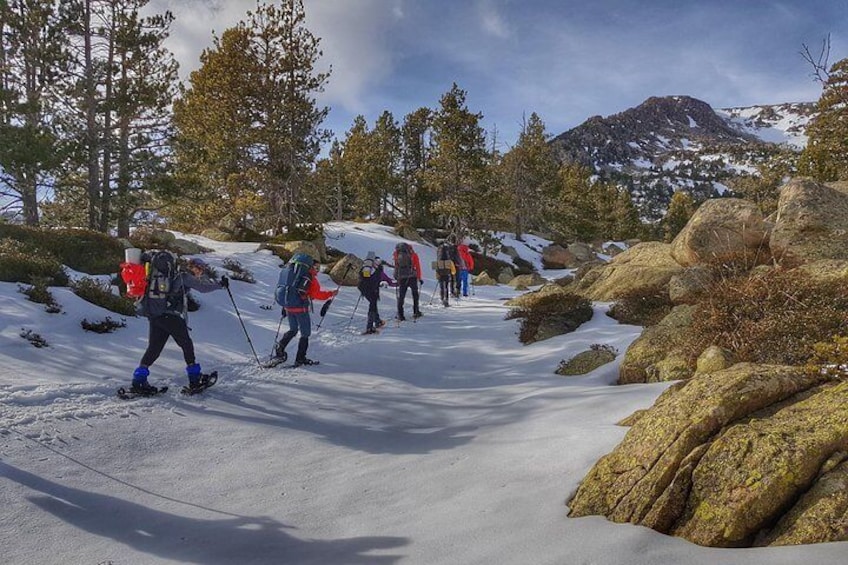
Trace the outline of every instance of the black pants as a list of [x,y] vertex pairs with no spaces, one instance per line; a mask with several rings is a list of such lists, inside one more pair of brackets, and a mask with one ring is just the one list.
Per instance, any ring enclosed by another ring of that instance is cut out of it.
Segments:
[[439,279],[440,293],[441,299],[444,305],[448,305],[452,286],[452,277],[450,273],[443,275],[439,275]]
[[373,294],[370,293],[363,296],[368,300],[369,304],[366,329],[371,330],[377,328],[381,321],[378,310],[379,293]]
[[419,306],[419,287],[417,278],[414,277],[408,278],[399,279],[398,296],[398,301],[397,306],[399,319],[404,317],[404,303],[407,290],[408,288],[411,292],[413,301],[413,313],[416,314],[420,313]]
[[149,367],[158,359],[169,337],[173,337],[178,346],[182,349],[186,365],[195,364],[195,354],[192,340],[191,340],[185,320],[175,315],[167,314],[149,319],[149,335],[148,346],[140,362],[141,366]]

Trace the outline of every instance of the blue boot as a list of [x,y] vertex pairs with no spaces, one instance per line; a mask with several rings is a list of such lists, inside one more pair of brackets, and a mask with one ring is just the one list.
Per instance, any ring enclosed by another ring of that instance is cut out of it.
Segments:
[[147,378],[149,375],[149,369],[143,366],[139,366],[134,370],[131,388],[132,391],[142,393],[149,392],[150,389],[156,389],[147,383]]
[[188,377],[189,381],[189,386],[192,387],[199,385],[201,380],[201,367],[198,363],[194,363],[186,366],[186,373]]

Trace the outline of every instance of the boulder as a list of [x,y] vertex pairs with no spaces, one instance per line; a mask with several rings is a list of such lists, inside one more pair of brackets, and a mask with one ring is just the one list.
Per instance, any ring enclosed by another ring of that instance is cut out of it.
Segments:
[[[661,394],[651,409],[634,423],[616,449],[602,458],[586,476],[569,504],[571,516],[603,515],[616,522],[632,522],[684,537],[699,544],[725,546],[743,544],[772,520],[812,481],[815,472],[839,444],[836,423],[848,417],[848,382],[791,405],[794,395],[814,389],[822,377],[795,367],[740,363],[717,373],[697,375],[671,394]],[[825,393],[828,399],[811,400]]]
[[667,358],[678,346],[677,338],[685,330],[692,325],[695,306],[681,305],[676,307],[657,325],[646,328],[638,338],[632,342],[626,351],[620,366],[618,384],[627,384],[663,381],[662,375],[669,372],[664,373],[653,366]]
[[560,245],[552,244],[544,248],[542,254],[542,264],[549,269],[557,269],[576,268],[579,264],[575,255]]
[[546,284],[537,290],[520,295],[507,301],[503,304],[510,307],[527,308],[531,308],[541,299],[551,294],[560,294],[564,296],[571,294],[566,288],[555,284]]
[[203,230],[200,234],[201,236],[214,241],[225,242],[229,241],[233,241],[233,237],[231,234],[215,228],[209,228]]
[[736,198],[718,198],[705,201],[696,211],[686,225],[671,243],[671,255],[680,265],[689,266],[709,261],[718,257],[745,254],[765,256],[768,249],[769,230],[759,209],[754,203]]
[[170,249],[181,255],[194,255],[212,251],[211,249],[201,246],[195,242],[184,239],[177,238],[170,244]]
[[400,223],[394,230],[397,235],[405,239],[422,244],[426,244],[425,241],[414,227],[410,225],[405,223]]
[[516,277],[512,269],[508,267],[504,267],[500,272],[497,278],[498,284],[507,284]]
[[844,190],[844,183],[821,184],[809,179],[793,179],[781,188],[775,224],[772,230],[769,244],[773,254],[780,262],[807,263],[822,259],[848,260],[848,194]]
[[825,259],[821,259],[800,266],[796,269],[815,281],[824,281],[838,279],[848,279],[848,260]]
[[498,284],[498,282],[488,275],[485,271],[472,278],[474,286],[494,286]]
[[589,244],[581,242],[576,242],[568,245],[566,250],[569,252],[576,258],[579,263],[583,263],[595,260],[597,259],[597,257]]
[[698,357],[696,364],[696,373],[710,373],[720,371],[730,367],[736,363],[736,359],[732,352],[724,348],[715,345],[711,345]]
[[515,277],[506,284],[515,288],[537,286],[546,284],[547,280],[537,273],[535,273],[528,275],[520,275]]
[[575,286],[576,290],[589,299],[599,301],[611,301],[640,289],[666,285],[672,277],[682,271],[683,267],[672,258],[669,244],[654,242],[646,242],[637,245],[618,255],[605,265],[591,269]]
[[517,251],[514,247],[506,245],[501,245],[501,252],[509,256],[513,260],[520,257]]
[[313,241],[292,241],[280,243],[275,245],[283,248],[293,254],[298,253],[306,253],[311,257],[320,261],[326,258],[327,254],[325,248],[322,256],[322,250]]
[[669,297],[672,303],[677,304],[694,304],[701,298],[714,279],[713,274],[711,269],[705,265],[697,265],[687,268],[672,277],[669,281]]
[[580,353],[568,360],[561,362],[555,373],[566,376],[581,375],[586,374],[602,366],[615,360],[616,354],[612,348],[596,347]]
[[362,260],[352,254],[349,254],[337,261],[328,274],[335,283],[344,286],[357,286],[359,278],[359,272],[363,264]]

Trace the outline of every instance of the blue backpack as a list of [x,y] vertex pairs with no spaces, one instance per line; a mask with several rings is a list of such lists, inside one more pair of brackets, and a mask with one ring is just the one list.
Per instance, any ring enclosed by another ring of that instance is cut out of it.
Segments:
[[313,264],[313,259],[307,253],[296,253],[281,270],[275,292],[275,300],[278,305],[285,307],[296,307],[305,305],[308,301],[305,295],[311,278],[309,272]]

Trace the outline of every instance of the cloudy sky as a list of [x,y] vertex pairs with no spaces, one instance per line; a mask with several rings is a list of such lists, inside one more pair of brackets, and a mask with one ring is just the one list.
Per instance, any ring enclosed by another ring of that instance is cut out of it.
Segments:
[[[323,65],[332,65],[332,75],[321,102],[332,109],[326,125],[342,138],[357,114],[363,114],[371,124],[386,109],[399,120],[421,106],[435,107],[454,81],[468,93],[468,109],[484,114],[483,126],[507,146],[515,142],[523,116],[535,111],[544,119],[549,133],[558,134],[596,115],[606,116],[636,106],[650,96],[691,95],[718,108],[817,100],[821,89],[811,78],[811,66],[798,54],[806,43],[817,55],[825,38],[831,34],[831,63],[848,56],[848,0],[589,0],[304,0],[309,30],[322,39]],[[211,44],[213,30],[218,33],[244,19],[247,11],[256,7],[256,0],[151,0],[153,10],[170,9],[176,17],[169,46],[180,62],[183,79],[198,66],[199,53]]]

